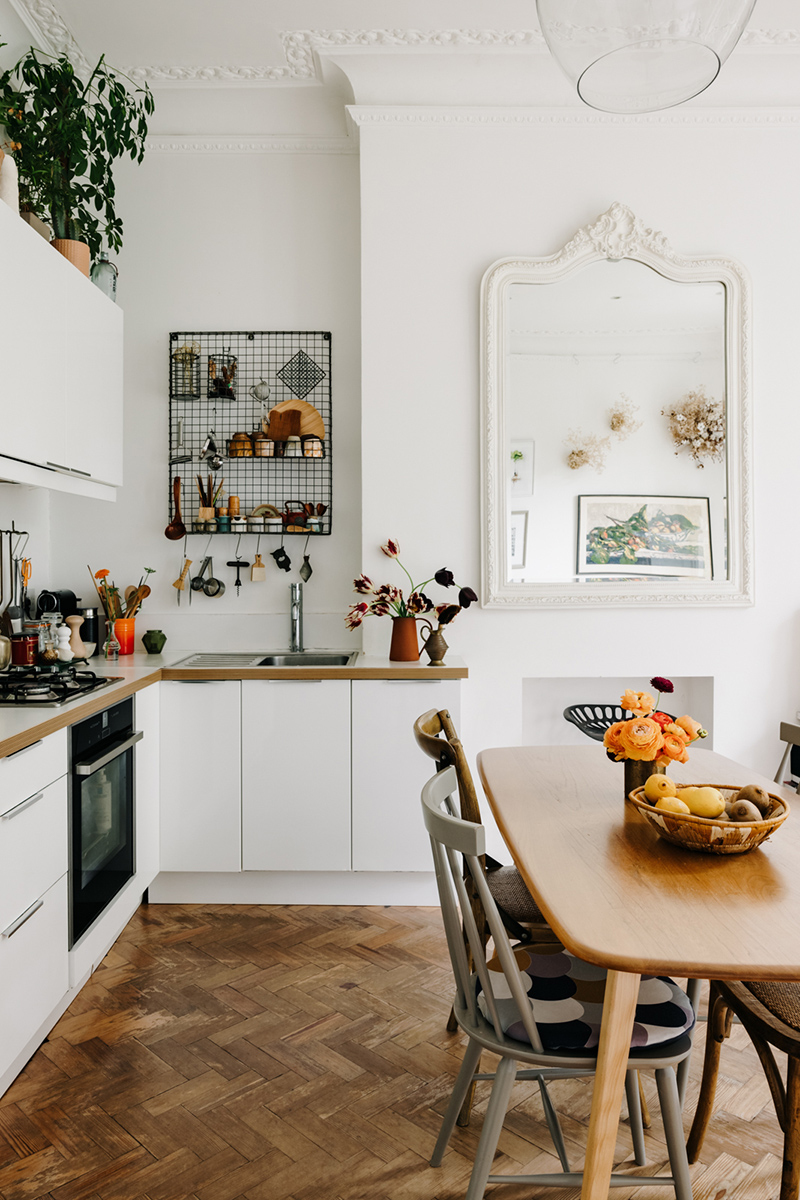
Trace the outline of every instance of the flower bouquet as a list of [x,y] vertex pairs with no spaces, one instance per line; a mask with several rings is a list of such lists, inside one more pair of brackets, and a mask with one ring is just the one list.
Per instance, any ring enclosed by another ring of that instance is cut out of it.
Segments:
[[145,581],[150,574],[155,573],[155,569],[145,567],[138,585],[129,586],[122,597],[119,589],[110,579],[110,570],[104,569],[94,572],[92,576],[107,622],[107,635],[102,654],[106,658],[115,659],[121,654],[133,653],[134,619],[140,608],[142,603],[152,591]]
[[688,745],[700,738],[705,738],[707,733],[696,720],[687,715],[675,718],[658,709],[662,694],[673,694],[673,683],[664,677],[652,677],[649,685],[659,693],[656,700],[649,692],[638,692],[628,689],[621,696],[621,706],[634,715],[630,718],[615,722],[606,731],[603,742],[609,757],[614,761],[625,763],[625,794],[644,783],[645,777],[657,771],[663,771],[673,762],[688,762]]
[[[381,548],[383,553],[396,561],[409,580],[410,588],[406,597],[400,588],[390,584],[375,585],[364,573],[354,580],[354,589],[358,594],[372,597],[371,601],[361,601],[351,606],[344,619],[349,630],[359,628],[366,615],[393,616],[392,642],[389,657],[393,661],[416,661],[419,657],[416,628],[416,619],[428,613],[436,613],[437,629],[427,620],[430,634],[426,644],[441,635],[441,627],[451,622],[460,611],[479,599],[472,588],[456,584],[453,572],[443,567],[431,577],[417,584],[399,559],[399,544],[390,538]],[[444,588],[458,587],[458,603],[435,604],[422,590],[433,581]],[[438,641],[431,653],[432,665],[440,665],[443,652]]]

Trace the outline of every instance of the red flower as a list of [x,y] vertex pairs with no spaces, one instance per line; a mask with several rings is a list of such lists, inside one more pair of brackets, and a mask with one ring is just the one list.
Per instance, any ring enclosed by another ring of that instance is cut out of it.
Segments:
[[660,693],[670,694],[674,692],[674,687],[671,681],[663,677],[653,677],[650,681],[650,686]]
[[371,580],[366,575],[362,573],[354,582],[353,586],[355,591],[362,594],[369,594],[373,592],[374,586]]
[[386,544],[380,547],[384,554],[388,556],[388,557],[397,558],[400,551],[399,544],[395,541],[391,539],[388,539]]
[[667,714],[659,711],[650,714],[650,719],[653,720],[659,724],[663,731],[666,727],[672,723],[672,718]]
[[414,614],[427,612],[433,609],[433,603],[425,594],[419,591],[414,591],[408,596],[407,607],[410,614]]

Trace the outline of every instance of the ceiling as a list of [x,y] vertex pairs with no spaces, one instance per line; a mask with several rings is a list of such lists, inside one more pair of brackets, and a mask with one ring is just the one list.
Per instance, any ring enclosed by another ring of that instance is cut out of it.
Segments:
[[[66,52],[80,68],[95,63],[102,52],[109,63],[151,86],[158,94],[153,130],[195,133],[297,132],[342,133],[347,101],[440,104],[451,102],[580,105],[547,52],[536,19],[534,0],[333,0],[107,0],[0,0],[0,40],[9,44],[0,54],[0,63],[12,62],[32,43],[57,53]],[[770,56],[773,97],[748,95],[746,103],[800,103],[796,57],[800,50],[800,15],[796,0],[758,0],[746,34],[704,103],[733,104],[738,96],[722,86],[724,76],[745,81],[754,73],[748,58]],[[458,65],[450,92],[442,84],[442,75]],[[200,95],[222,89],[228,93],[222,116],[218,97]],[[484,72],[484,90],[470,86]],[[395,90],[381,97],[381,87]]]

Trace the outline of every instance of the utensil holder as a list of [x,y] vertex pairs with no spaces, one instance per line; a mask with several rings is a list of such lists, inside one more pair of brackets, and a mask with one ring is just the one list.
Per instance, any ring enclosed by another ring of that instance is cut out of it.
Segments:
[[198,506],[197,520],[202,521],[209,521],[215,519],[215,510],[213,507],[205,506]]

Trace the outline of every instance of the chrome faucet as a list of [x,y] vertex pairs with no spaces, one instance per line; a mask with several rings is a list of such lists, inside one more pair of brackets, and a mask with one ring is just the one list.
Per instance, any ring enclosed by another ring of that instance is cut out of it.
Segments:
[[303,648],[303,588],[301,583],[292,583],[290,587],[291,600],[290,611],[290,651],[295,652],[302,652]]

